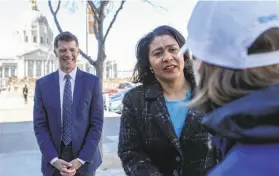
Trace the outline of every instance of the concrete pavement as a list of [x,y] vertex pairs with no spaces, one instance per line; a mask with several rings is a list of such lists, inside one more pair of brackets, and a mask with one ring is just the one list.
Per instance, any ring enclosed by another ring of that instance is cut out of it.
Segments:
[[[41,154],[39,150],[27,150],[29,151],[24,151],[8,153],[0,154],[0,175],[3,176],[41,176],[40,167]],[[110,156],[110,154],[105,153],[103,158],[104,162],[101,166],[97,171],[96,176],[125,176],[122,169],[121,170],[121,165],[117,165],[113,163],[118,160],[119,159],[113,158],[116,156]],[[111,159],[115,160],[115,161],[111,161]]]
[[[29,104],[25,105],[22,97],[20,97],[16,94],[1,94],[0,97],[0,176],[40,176],[40,159],[41,155],[33,132],[32,121],[32,111],[33,103],[32,97],[30,97]],[[117,114],[106,112],[106,117],[115,117],[113,118],[105,118],[103,137],[103,163],[96,173],[97,176],[125,176],[121,164],[116,152],[117,150],[119,123],[119,115]]]

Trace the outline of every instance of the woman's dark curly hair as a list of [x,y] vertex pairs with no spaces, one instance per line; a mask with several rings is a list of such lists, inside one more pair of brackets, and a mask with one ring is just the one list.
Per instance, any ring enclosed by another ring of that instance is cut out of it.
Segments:
[[[139,41],[136,48],[136,52],[137,62],[134,68],[133,77],[133,82],[136,83],[141,83],[144,85],[148,85],[153,83],[157,81],[157,80],[154,74],[150,71],[149,54],[149,47],[150,43],[154,40],[155,37],[164,35],[168,35],[174,38],[177,42],[180,47],[184,46],[185,40],[185,39],[182,34],[175,29],[169,26],[165,25],[156,28],[151,32],[146,35],[142,38]],[[184,59],[185,63],[184,72],[185,79],[191,84],[192,88],[195,86],[194,78],[192,68],[192,64],[188,53],[187,51],[184,55]]]

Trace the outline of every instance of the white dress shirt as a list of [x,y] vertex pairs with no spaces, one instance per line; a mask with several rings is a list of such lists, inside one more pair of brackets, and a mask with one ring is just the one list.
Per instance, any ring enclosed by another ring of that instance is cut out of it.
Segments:
[[[60,99],[61,115],[61,128],[63,128],[63,101],[64,89],[66,81],[65,76],[67,74],[60,69],[58,71],[59,75],[59,79],[60,95]],[[76,76],[77,70],[77,66],[73,71],[69,73],[69,74],[71,78],[70,82],[71,82],[72,99],[73,99],[75,83]],[[50,161],[51,165],[53,165],[53,163],[59,158],[57,157],[56,157]],[[82,160],[78,158],[77,158],[82,164],[86,163]]]

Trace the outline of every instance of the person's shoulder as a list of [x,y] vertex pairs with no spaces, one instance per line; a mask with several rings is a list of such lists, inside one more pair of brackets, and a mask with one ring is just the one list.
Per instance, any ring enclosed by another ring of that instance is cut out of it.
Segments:
[[137,97],[143,95],[144,91],[143,85],[137,85],[139,86],[135,86],[135,87],[130,89],[126,94],[126,96]]
[[90,73],[80,70],[80,71],[86,79],[88,79],[92,81],[100,81],[101,80],[99,76],[98,78],[98,76],[91,73]]
[[37,83],[40,84],[49,84],[50,81],[53,81],[53,77],[54,77],[56,73],[57,75],[57,72],[53,72],[51,73],[46,75],[36,80]]
[[142,85],[138,85],[140,86],[137,86],[133,88],[132,88],[128,91],[125,94],[123,99],[123,103],[125,104],[132,105],[136,106],[140,104],[141,100],[144,96],[144,89]]

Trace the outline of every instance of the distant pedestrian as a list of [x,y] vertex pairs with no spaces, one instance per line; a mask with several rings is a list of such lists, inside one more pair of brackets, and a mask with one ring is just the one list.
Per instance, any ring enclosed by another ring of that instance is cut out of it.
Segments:
[[26,105],[28,102],[28,88],[26,84],[23,89],[23,95],[25,103]]

